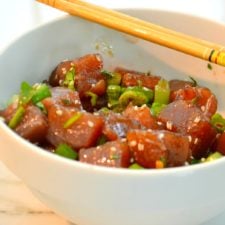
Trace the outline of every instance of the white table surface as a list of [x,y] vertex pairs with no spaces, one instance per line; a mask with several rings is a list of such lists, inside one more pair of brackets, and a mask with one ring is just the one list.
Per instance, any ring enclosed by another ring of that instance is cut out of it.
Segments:
[[[71,225],[69,222],[54,213],[35,198],[25,186],[22,181],[9,172],[5,166],[0,163],[0,225],[45,225],[49,224],[58,225]],[[64,15],[64,13],[39,4],[32,0],[0,0],[0,51],[12,41],[12,40],[38,25]],[[123,7],[147,7],[177,11],[183,12],[209,18],[210,19],[220,22],[225,23],[225,0],[169,0],[125,0],[88,0],[90,2],[112,8]],[[221,216],[203,225],[225,225],[225,215]]]

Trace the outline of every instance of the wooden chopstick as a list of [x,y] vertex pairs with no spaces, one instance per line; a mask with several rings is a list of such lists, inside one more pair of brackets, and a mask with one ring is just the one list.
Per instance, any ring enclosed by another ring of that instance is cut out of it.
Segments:
[[148,22],[129,16],[125,14],[102,7],[91,4],[81,0],[36,0],[39,2],[44,3],[48,5],[71,14],[94,22],[119,31],[126,33],[151,42],[197,57],[220,65],[225,66],[225,46],[223,46],[200,39],[171,30]]

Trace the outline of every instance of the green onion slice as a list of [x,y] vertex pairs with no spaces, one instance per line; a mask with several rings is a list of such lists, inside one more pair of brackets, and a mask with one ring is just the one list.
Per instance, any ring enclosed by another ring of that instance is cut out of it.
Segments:
[[94,93],[89,91],[85,93],[87,97],[88,96],[91,97],[91,104],[92,106],[96,106],[98,97],[99,96]]
[[34,104],[35,104],[41,101],[46,98],[51,96],[51,92],[49,86],[45,84],[39,84],[38,86],[34,88],[34,92],[32,97],[31,99]]
[[72,68],[68,71],[67,72],[65,76],[65,78],[63,84],[65,86],[72,90],[75,90],[74,83],[75,85],[75,69],[74,67],[70,67]]
[[155,102],[162,104],[167,104],[169,103],[170,91],[169,82],[167,80],[161,79],[155,87],[154,103]]
[[212,125],[216,128],[218,132],[224,132],[225,130],[225,120],[221,114],[217,113],[216,113],[211,117],[211,121],[210,121]]
[[222,154],[218,152],[215,152],[211,154],[206,158],[205,162],[213,161],[222,157],[224,156]]
[[107,83],[109,85],[119,85],[121,82],[121,74],[116,72],[111,72],[104,70],[102,70],[101,73],[102,74],[106,77]]
[[79,120],[79,119],[82,115],[82,113],[80,112],[78,112],[76,113],[64,123],[64,126],[63,126],[65,129],[70,127],[71,126],[78,120]]
[[144,167],[143,167],[137,163],[133,163],[133,164],[129,166],[129,169],[144,169]]
[[16,127],[21,121],[22,120],[25,113],[25,110],[23,106],[19,106],[15,113],[9,122],[8,126],[12,129],[16,128]]
[[78,153],[69,146],[66,144],[60,144],[55,150],[55,154],[68,158],[72,159],[76,159],[74,160],[78,159]]

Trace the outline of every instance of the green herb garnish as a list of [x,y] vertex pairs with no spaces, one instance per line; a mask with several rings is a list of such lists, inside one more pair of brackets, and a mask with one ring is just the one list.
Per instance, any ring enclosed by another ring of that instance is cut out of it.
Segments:
[[218,132],[222,132],[225,131],[225,120],[222,115],[218,114],[220,113],[216,113],[211,117],[211,121],[210,121],[212,125],[216,128]]
[[65,129],[70,127],[71,126],[78,120],[79,120],[82,115],[82,113],[80,112],[75,113],[71,118],[70,118],[65,122],[63,126]]
[[65,86],[72,90],[75,90],[74,83],[75,85],[75,69],[74,67],[70,67],[72,68],[68,71],[67,72],[65,76],[64,83],[63,81],[63,86]]
[[55,150],[55,154],[68,158],[72,159],[76,159],[74,160],[78,159],[78,153],[69,146],[66,144],[60,144]]
[[14,129],[21,121],[22,120],[25,113],[25,110],[23,106],[19,106],[15,113],[9,122],[8,125],[11,129]]

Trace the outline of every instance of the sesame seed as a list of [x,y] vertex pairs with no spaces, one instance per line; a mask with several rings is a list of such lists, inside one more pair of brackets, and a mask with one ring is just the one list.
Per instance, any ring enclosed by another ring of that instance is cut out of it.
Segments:
[[86,153],[85,155],[84,153],[83,158],[85,158],[86,160],[87,156]]
[[134,106],[134,110],[137,111],[139,109],[138,106]]
[[116,148],[115,147],[111,147],[110,150],[112,151],[116,151]]
[[200,116],[197,116],[194,120],[195,124],[196,123],[200,122],[201,119]]
[[192,138],[189,134],[188,138],[189,142],[192,142]]
[[94,127],[94,123],[91,121],[89,121],[87,122],[89,127]]
[[201,111],[203,111],[204,112],[206,108],[205,106],[201,106]]
[[134,158],[130,158],[130,163],[134,163]]
[[72,62],[69,64],[72,66],[76,65]]
[[144,145],[140,143],[138,145],[138,149],[139,151],[143,151],[144,149]]
[[164,138],[164,133],[160,133],[158,136],[159,140],[160,139]]
[[172,124],[173,126],[172,121],[167,121],[166,126],[168,130],[172,130]]
[[96,55],[96,57],[97,61],[101,62],[101,57],[98,55]]
[[137,144],[138,143],[134,140],[132,141],[128,144],[132,147],[136,146]]
[[197,138],[195,138],[194,142],[195,146],[198,142],[200,140]]
[[56,114],[60,116],[63,114],[63,111],[59,109],[57,111],[56,109]]

